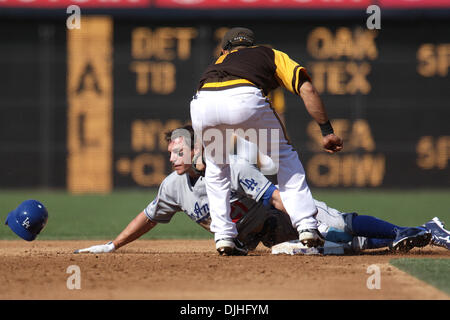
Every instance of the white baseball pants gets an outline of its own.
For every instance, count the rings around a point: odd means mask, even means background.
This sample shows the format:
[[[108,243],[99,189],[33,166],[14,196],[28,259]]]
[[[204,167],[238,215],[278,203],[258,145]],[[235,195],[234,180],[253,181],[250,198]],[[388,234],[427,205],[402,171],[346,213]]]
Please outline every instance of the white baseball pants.
[[[202,135],[205,150],[206,166],[205,179],[211,218],[210,230],[215,233],[215,240],[237,236],[236,226],[232,221],[230,215],[230,197],[231,187],[230,169],[227,155],[230,147],[227,143],[227,137],[232,129],[269,129],[278,132],[278,141],[270,141],[271,133],[267,134],[267,142],[265,148],[274,161],[279,160],[277,177],[281,198],[293,225],[298,231],[310,228],[317,228],[317,221],[315,217],[317,210],[305,177],[305,172],[296,152],[288,142],[281,124],[267,100],[259,89],[249,86],[235,88],[216,91],[199,91],[191,102],[191,116],[193,128],[197,135]]]

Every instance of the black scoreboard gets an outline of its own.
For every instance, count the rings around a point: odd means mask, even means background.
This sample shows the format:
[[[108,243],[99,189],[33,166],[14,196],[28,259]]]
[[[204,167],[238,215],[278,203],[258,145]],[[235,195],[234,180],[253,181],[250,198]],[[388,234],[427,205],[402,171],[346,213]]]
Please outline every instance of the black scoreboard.
[[[156,21],[116,19],[106,16],[87,16],[81,20],[81,29],[67,30],[64,21],[17,20],[7,19],[0,22],[0,187],[66,187],[73,192],[110,192],[114,187],[156,187],[171,170],[163,133],[189,122],[189,104],[203,69],[217,57],[220,39],[228,27],[242,24],[237,21]],[[258,43],[269,45],[288,54],[307,69],[322,97],[336,132],[344,138],[344,151],[331,156],[320,149],[320,131],[307,113],[300,98],[286,91],[278,90],[272,94],[273,104],[285,121],[288,133],[298,151],[311,187],[402,187],[450,187],[450,22],[437,20],[385,21],[379,30],[367,30],[364,20],[336,21],[261,21],[254,19],[245,26],[254,29]]]

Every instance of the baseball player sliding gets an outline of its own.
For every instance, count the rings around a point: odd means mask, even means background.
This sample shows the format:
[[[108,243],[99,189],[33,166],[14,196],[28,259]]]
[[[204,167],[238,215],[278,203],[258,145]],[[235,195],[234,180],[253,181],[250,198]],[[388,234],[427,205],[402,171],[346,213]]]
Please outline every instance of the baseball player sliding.
[[[267,151],[267,155],[276,159],[278,166],[277,176],[280,196],[293,225],[298,232],[300,241],[309,246],[323,245],[323,239],[318,230],[315,217],[317,209],[305,178],[305,173],[297,153],[289,142],[282,124],[266,96],[273,90],[281,86],[302,98],[308,113],[319,123],[323,137],[323,146],[330,154],[342,150],[342,139],[334,134],[324,106],[305,69],[282,52],[268,47],[254,45],[254,32],[245,28],[232,28],[225,35],[222,42],[222,55],[211,65],[206,70],[201,77],[196,95],[191,102],[191,119],[196,134],[202,138],[203,145],[207,151],[213,149],[217,152],[205,152],[206,171],[205,182],[210,207],[211,219],[210,229],[215,234],[216,248],[221,254],[231,254],[239,244],[235,241],[238,232],[231,218],[231,193],[232,181],[228,153],[224,151],[230,130],[253,131],[267,130],[264,134],[268,137],[267,143],[258,142],[259,149]],[[272,143],[277,143],[274,151]]]
[[[188,126],[168,133],[166,137],[169,143],[168,148],[174,171],[162,183],[155,199],[140,213],[127,226],[112,242],[74,251],[78,253],[102,253],[111,252],[133,241],[152,229],[158,223],[168,223],[176,212],[182,211],[194,221],[209,231],[211,221],[210,212],[204,177],[204,165],[196,152],[193,129]],[[231,218],[238,231],[239,250],[233,250],[232,255],[246,255],[248,250],[253,250],[261,242],[268,247],[288,241],[298,239],[298,234],[284,208],[279,191],[266,177],[245,159],[231,156]],[[424,246],[430,243],[437,245],[450,249],[450,232],[446,231],[440,221],[436,218],[421,227],[400,227],[374,217],[361,215],[354,213],[342,213],[335,209],[330,208],[323,202],[314,200],[318,211],[317,218],[320,223],[319,227],[328,241],[349,243],[355,251],[389,246],[393,249],[406,251],[415,246]]]

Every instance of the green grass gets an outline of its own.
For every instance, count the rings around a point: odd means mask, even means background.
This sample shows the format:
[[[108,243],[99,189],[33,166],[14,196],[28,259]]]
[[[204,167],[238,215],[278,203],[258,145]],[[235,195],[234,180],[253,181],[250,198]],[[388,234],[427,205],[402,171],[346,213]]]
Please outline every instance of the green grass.
[[[422,280],[449,294],[450,294],[450,259],[410,258],[400,258],[398,259],[393,259],[389,262],[394,266]]]
[[[39,239],[112,239],[140,212],[153,200],[156,194],[157,189],[149,189],[145,191],[139,190],[116,191],[108,195],[71,195],[64,191],[42,191],[30,190],[20,191],[0,190],[0,219],[4,222],[8,213],[24,200],[29,199],[35,199],[41,201],[47,208],[49,212],[48,224],[39,236]],[[403,226],[412,226],[421,224],[436,216],[450,224],[450,213],[447,209],[450,205],[450,190],[436,190],[430,191],[422,190],[408,191],[356,190],[313,190],[314,197],[325,202],[330,206],[345,212],[354,212],[375,216]],[[170,224],[159,224],[151,231],[142,237],[146,239],[193,238],[199,239],[212,237],[210,233],[194,223],[184,213],[177,213]],[[19,239],[8,227],[3,225],[0,229],[0,239]]]
[[[26,192],[0,191],[0,216],[3,224],[8,213],[24,200],[29,199],[35,199],[41,201],[46,207],[49,213],[48,224],[38,237],[42,240],[67,239],[112,239],[122,231],[135,216],[139,213],[154,199],[157,190],[151,189],[147,191],[130,191],[114,192],[108,195],[72,195],[62,191],[32,191]],[[208,238],[211,234],[193,222],[183,213],[177,213],[169,224],[160,224],[141,238],[148,239],[193,238]],[[0,229],[0,239],[19,239],[8,227],[3,225]]]

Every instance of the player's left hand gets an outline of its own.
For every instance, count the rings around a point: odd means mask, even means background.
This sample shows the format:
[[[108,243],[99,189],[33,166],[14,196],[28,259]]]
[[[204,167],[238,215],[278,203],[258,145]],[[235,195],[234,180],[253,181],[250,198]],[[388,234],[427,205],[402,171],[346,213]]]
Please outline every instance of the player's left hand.
[[[115,246],[113,242],[108,242],[108,243],[100,245],[97,245],[82,249],[76,250],[75,249],[74,253],[107,253],[112,252],[115,250]]]
[[[342,138],[339,137],[334,134],[329,134],[325,136],[324,136],[322,141],[323,147],[327,152],[331,153],[335,153],[340,151],[343,147],[343,142]]]

